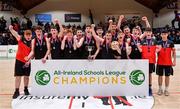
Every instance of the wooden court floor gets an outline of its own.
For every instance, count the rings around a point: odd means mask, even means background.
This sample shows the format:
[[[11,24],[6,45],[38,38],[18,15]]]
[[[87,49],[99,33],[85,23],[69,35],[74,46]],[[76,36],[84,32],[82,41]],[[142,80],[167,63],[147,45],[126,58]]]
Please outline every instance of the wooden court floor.
[[[170,96],[167,97],[163,95],[164,96],[158,96],[157,93],[158,88],[157,81],[157,77],[154,73],[153,76],[153,90],[155,102],[153,108],[154,109],[180,109],[180,58],[178,59],[177,60],[177,64],[175,68],[174,69],[174,76],[171,77],[169,90],[170,92]],[[11,106],[12,96],[14,89],[14,79],[13,75],[14,69],[14,60],[6,60],[2,59],[4,60],[0,60],[0,109],[11,109]],[[22,86],[21,89],[22,91]]]

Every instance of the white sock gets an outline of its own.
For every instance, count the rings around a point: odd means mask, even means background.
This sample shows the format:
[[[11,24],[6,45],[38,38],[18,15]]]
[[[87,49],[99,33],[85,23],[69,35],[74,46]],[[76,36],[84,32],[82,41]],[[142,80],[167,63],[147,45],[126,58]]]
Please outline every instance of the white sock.
[[[168,91],[168,86],[165,86],[165,90]]]
[[[162,86],[159,86],[159,89],[162,90]]]

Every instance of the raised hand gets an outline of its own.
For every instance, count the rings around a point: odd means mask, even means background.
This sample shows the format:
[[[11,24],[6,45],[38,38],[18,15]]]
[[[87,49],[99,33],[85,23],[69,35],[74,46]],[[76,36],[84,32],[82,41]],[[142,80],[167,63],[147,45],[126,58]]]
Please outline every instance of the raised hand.
[[[55,24],[59,24],[59,20],[58,19],[54,19]]]
[[[109,20],[109,23],[112,24],[113,22],[113,20]]]
[[[144,21],[147,21],[148,20],[146,16],[142,17],[143,22]]]
[[[124,15],[120,15],[119,18],[121,20],[123,20],[125,18]]]
[[[91,24],[91,28],[95,28],[95,24]]]

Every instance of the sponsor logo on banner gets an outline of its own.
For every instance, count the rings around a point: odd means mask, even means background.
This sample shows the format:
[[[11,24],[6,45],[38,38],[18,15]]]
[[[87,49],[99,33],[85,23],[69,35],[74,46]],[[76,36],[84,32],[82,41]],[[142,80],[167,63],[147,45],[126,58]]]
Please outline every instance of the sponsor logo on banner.
[[[16,54],[18,47],[17,45],[8,45],[8,58],[13,58],[17,55]]]
[[[118,95],[127,96],[133,95],[144,96],[148,95],[148,60],[120,60],[122,61],[114,60],[96,60],[91,62],[84,60],[48,60],[45,65],[39,60],[33,60],[32,63],[32,95],[36,96],[51,95],[77,96],[85,96],[83,95],[92,96],[114,96]],[[43,91],[47,89],[49,91]]]
[[[16,52],[16,50],[12,49],[7,50],[10,52],[7,52],[11,54]]]
[[[37,72],[35,78],[37,84],[42,85],[47,85],[50,81],[50,74],[45,70],[41,70]]]
[[[133,85],[140,85],[145,81],[145,77],[144,73],[140,70],[135,70],[133,71],[132,71],[129,77],[130,77],[130,80]]]
[[[58,108],[65,109],[123,109],[121,108],[126,109],[132,108],[135,109],[142,109],[146,108],[147,109],[151,109],[154,103],[154,101],[153,97],[149,97],[133,96],[121,96],[105,97],[101,97],[83,96],[77,96],[73,97],[69,96],[40,96],[42,97],[34,96],[21,96],[16,99],[13,99],[12,104],[12,109],[60,109]]]

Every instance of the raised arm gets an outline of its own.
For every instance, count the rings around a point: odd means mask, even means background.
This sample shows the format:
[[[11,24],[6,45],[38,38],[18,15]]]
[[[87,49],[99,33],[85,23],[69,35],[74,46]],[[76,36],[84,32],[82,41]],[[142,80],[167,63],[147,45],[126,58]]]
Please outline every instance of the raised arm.
[[[146,25],[146,28],[151,28],[151,26],[146,16],[144,16],[143,18],[142,16],[142,21],[144,21]]]
[[[64,50],[65,46],[65,42],[67,38],[67,36],[65,36],[62,41],[61,46],[61,50]]]
[[[140,39],[143,40],[146,36],[146,32],[144,32],[144,33],[140,35]]]
[[[103,43],[104,41],[104,39],[100,37],[95,33],[95,28],[94,30],[95,26],[96,25],[92,24],[91,27],[92,34],[94,38],[97,42]]]
[[[113,22],[112,20],[109,20],[109,25],[108,30],[112,30],[112,26]]]
[[[16,39],[18,41],[19,41],[21,36],[14,30],[12,24],[11,26],[10,24],[9,29],[11,33]]]
[[[63,36],[64,30],[63,26],[62,25],[58,19],[56,19],[54,20],[55,24],[57,24],[60,26],[60,30],[58,31],[60,31],[58,35],[58,38],[61,40]]]
[[[124,15],[120,15],[119,18],[117,26],[117,28],[119,31],[122,23],[123,18],[124,20]]]

